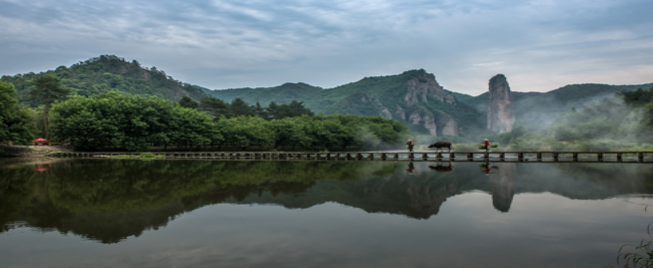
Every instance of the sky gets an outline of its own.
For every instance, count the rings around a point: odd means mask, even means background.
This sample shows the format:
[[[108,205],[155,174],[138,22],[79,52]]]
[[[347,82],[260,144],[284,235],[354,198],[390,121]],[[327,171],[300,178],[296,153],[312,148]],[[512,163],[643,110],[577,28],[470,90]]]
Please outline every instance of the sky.
[[[568,84],[589,83],[622,84],[653,83],[653,0],[364,0],[216,0],[212,1],[138,0],[0,0],[0,75],[47,71],[103,55],[115,55],[129,61],[136,60],[146,67],[155,67],[178,80],[212,89],[277,86],[287,82],[303,82],[326,89],[357,81],[365,77],[392,75],[416,68],[435,74],[437,81],[446,89],[475,96],[487,91],[489,78],[500,73],[506,75],[512,91],[549,91]]]

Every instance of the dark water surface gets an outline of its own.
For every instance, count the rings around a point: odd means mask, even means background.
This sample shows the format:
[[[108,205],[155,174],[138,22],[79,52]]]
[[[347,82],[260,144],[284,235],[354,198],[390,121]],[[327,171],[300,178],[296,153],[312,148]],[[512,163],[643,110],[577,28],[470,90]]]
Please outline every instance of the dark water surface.
[[[626,244],[639,244],[642,239],[650,241],[646,228],[653,218],[646,206],[653,205],[653,164],[521,163],[484,163],[388,162],[314,162],[190,161],[180,160],[158,161],[77,159],[45,164],[0,164],[0,267],[590,267],[615,266],[619,248]]]

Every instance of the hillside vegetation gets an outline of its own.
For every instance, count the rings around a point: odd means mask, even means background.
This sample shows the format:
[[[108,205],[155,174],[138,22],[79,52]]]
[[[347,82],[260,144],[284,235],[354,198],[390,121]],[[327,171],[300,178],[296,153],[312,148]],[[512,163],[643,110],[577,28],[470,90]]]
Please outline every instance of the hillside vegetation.
[[[441,89],[433,77],[424,70],[420,69],[407,71],[401,74],[375,77],[367,77],[355,82],[328,89],[323,89],[302,83],[293,84],[289,83],[277,87],[265,88],[246,88],[208,91],[207,93],[217,98],[229,101],[236,98],[240,98],[250,103],[260,102],[262,104],[273,102],[282,103],[289,103],[294,100],[301,101],[314,112],[328,115],[335,114],[350,114],[368,116],[380,116],[397,120],[407,126],[412,132],[428,134],[429,130],[425,126],[424,120],[429,119],[437,126],[437,136],[444,135],[443,130],[445,126],[453,120],[457,126],[455,132],[460,132],[468,134],[478,132],[484,125],[485,117],[479,112],[466,104],[453,101],[443,100],[451,92]],[[412,95],[423,94],[427,99],[418,98],[418,102],[412,103],[406,100]],[[427,89],[411,87],[411,83],[416,81],[425,87],[430,83],[436,87]],[[414,92],[421,90],[430,92]],[[439,90],[442,92],[432,93]]]
[[[473,140],[479,136],[488,135],[485,130],[486,125],[488,93],[474,96],[448,91],[455,99],[455,105],[433,99],[429,96],[428,101],[406,104],[407,82],[415,78],[423,80],[425,70],[412,70],[396,75],[367,77],[355,82],[328,89],[324,89],[301,83],[289,83],[276,87],[252,89],[248,88],[206,91],[210,95],[228,101],[239,97],[250,103],[258,102],[265,103],[275,102],[280,103],[288,103],[294,100],[303,102],[308,108],[317,113],[330,114],[349,114],[390,117],[401,122],[415,133],[428,134],[428,130],[421,124],[414,124],[409,116],[402,117],[401,114],[407,115],[416,114],[421,117],[429,116],[444,123],[451,117],[459,125],[459,135]],[[519,126],[531,130],[541,130],[550,127],[558,116],[573,109],[580,110],[605,98],[614,97],[616,93],[633,91],[639,88],[650,88],[653,83],[638,85],[575,84],[566,86],[547,92],[512,92],[514,103],[514,113]],[[438,136],[446,135],[441,131],[443,123],[438,125]],[[385,108],[391,113],[383,113]]]
[[[103,55],[73,64],[69,67],[60,66],[53,70],[37,73],[18,74],[13,76],[4,75],[0,80],[12,84],[18,93],[19,99],[26,100],[29,91],[34,89],[34,81],[38,78],[44,76],[50,76],[60,79],[62,86],[70,90],[73,95],[89,96],[110,91],[117,91],[135,95],[147,95],[161,97],[175,102],[185,96],[198,100],[205,96],[204,88],[175,80],[163,71],[153,67],[149,68],[142,66],[135,60],[129,62],[122,58],[111,55]]]
[[[598,136],[575,129],[582,125],[585,130],[601,131],[602,137],[617,140],[625,135],[636,144],[646,142],[648,113],[644,112],[649,102],[643,89],[652,88],[653,84],[633,85],[614,85],[592,84],[569,85],[546,93],[526,92],[513,92],[516,125],[514,132],[497,135],[486,130],[487,93],[475,96],[452,92],[439,85],[434,76],[421,69],[408,71],[395,75],[367,77],[355,82],[327,89],[301,83],[286,83],[277,87],[212,90],[178,81],[155,67],[144,67],[136,60],[129,61],[112,55],[104,55],[68,66],[62,66],[46,72],[21,74],[1,77],[0,142],[24,144],[37,137],[49,137],[50,107],[59,107],[55,122],[60,139],[80,135],[73,125],[68,125],[70,132],[62,135],[62,124],[76,120],[93,125],[103,135],[107,133],[110,141],[87,141],[82,146],[79,139],[73,139],[69,142],[91,149],[99,147],[132,150],[147,148],[144,144],[195,148],[208,144],[212,146],[276,148],[282,147],[313,148],[348,148],[353,146],[374,147],[380,144],[399,144],[400,138],[421,133],[423,142],[445,139],[456,142],[473,141],[489,137],[502,143],[522,147],[534,140],[558,141],[561,147],[584,140],[595,140]],[[115,129],[111,129],[110,124],[98,124],[111,117],[100,112],[86,114],[76,111],[70,113],[72,120],[61,116],[63,107],[83,106],[94,101],[98,104],[104,101],[125,102],[111,109],[111,113],[117,113]],[[222,140],[228,135],[215,135],[226,129],[241,125],[265,125],[264,134],[246,137],[241,141]],[[169,120],[159,121],[165,118],[175,118],[177,124],[189,124],[191,133],[207,132],[194,137],[184,136],[178,131],[173,134],[163,131],[163,136],[153,137],[154,129],[139,129],[141,122],[154,122],[148,127],[177,128]],[[152,111],[133,109],[127,106],[144,99],[132,99],[125,96],[154,97],[152,109],[170,112],[157,118],[146,118]],[[305,126],[288,142],[273,136],[263,139],[272,129],[297,128],[292,124]],[[321,142],[317,131],[309,135],[313,127],[317,129],[331,128],[329,135],[322,138],[334,141],[335,147]],[[624,92],[639,92],[638,104],[622,101]],[[343,135],[336,139],[334,135],[343,126]],[[334,115],[345,115],[375,117],[370,119]],[[319,125],[308,122],[317,120],[329,124]],[[296,117],[305,118],[301,120],[285,119]],[[311,135],[312,141],[302,140]],[[605,97],[618,99],[604,101]],[[404,127],[399,127],[392,121],[400,123]],[[199,120],[190,123],[183,120]],[[129,136],[139,131],[138,136]]]
[[[248,88],[228,89],[216,91],[212,90],[207,90],[206,93],[227,102],[230,102],[237,98],[239,98],[248,103],[254,103],[258,102],[265,106],[271,102],[290,104],[294,100],[302,102],[305,102],[319,95],[323,88],[321,88],[302,83],[286,83],[277,87],[259,88]]]

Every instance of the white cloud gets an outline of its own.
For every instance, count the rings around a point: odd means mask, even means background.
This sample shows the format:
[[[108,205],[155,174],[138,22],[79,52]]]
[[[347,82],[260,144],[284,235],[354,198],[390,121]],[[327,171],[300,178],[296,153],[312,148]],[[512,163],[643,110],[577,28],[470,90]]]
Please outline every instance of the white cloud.
[[[0,36],[0,61],[11,63],[0,65],[0,75],[33,71],[37,72],[104,54],[112,54],[156,66],[177,79],[211,88],[274,86],[290,81],[301,81],[324,87],[331,87],[357,80],[365,76],[396,74],[409,69],[423,68],[434,73],[443,86],[454,91],[477,94],[487,90],[487,80],[497,73],[505,73],[512,85],[539,91],[550,90],[570,83],[599,82],[614,84],[645,83],[653,80],[646,72],[652,67],[653,17],[640,15],[653,7],[649,1],[570,0],[497,1],[489,0],[463,1],[429,1],[419,0],[403,1],[339,0],[328,2],[312,0],[264,1],[240,1],[218,0],[212,2],[154,1],[22,1],[0,0]]]

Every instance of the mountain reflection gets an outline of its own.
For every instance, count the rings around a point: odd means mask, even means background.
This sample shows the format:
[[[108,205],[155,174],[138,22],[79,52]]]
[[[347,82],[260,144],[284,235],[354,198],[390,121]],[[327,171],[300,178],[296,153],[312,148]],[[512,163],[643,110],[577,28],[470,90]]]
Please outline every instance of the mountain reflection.
[[[513,199],[514,193],[514,183],[516,175],[516,163],[504,163],[499,169],[494,172],[487,171],[490,177],[490,181],[492,189],[492,201],[494,208],[502,212],[508,212],[510,208]]]
[[[207,205],[223,203],[236,204],[272,204],[291,208],[307,208],[327,202],[335,202],[373,213],[390,213],[417,219],[427,219],[437,214],[447,198],[473,191],[483,191],[491,194],[493,207],[500,212],[509,212],[515,193],[550,192],[574,199],[602,199],[629,193],[651,193],[651,165],[595,164],[541,164],[489,163],[479,172],[476,163],[390,162],[358,162],[336,161],[321,162],[189,161],[73,160],[62,162],[7,166],[0,169],[0,232],[24,225],[44,231],[71,233],[102,243],[117,243],[128,237],[141,235],[143,231],[163,227],[180,215]]]

